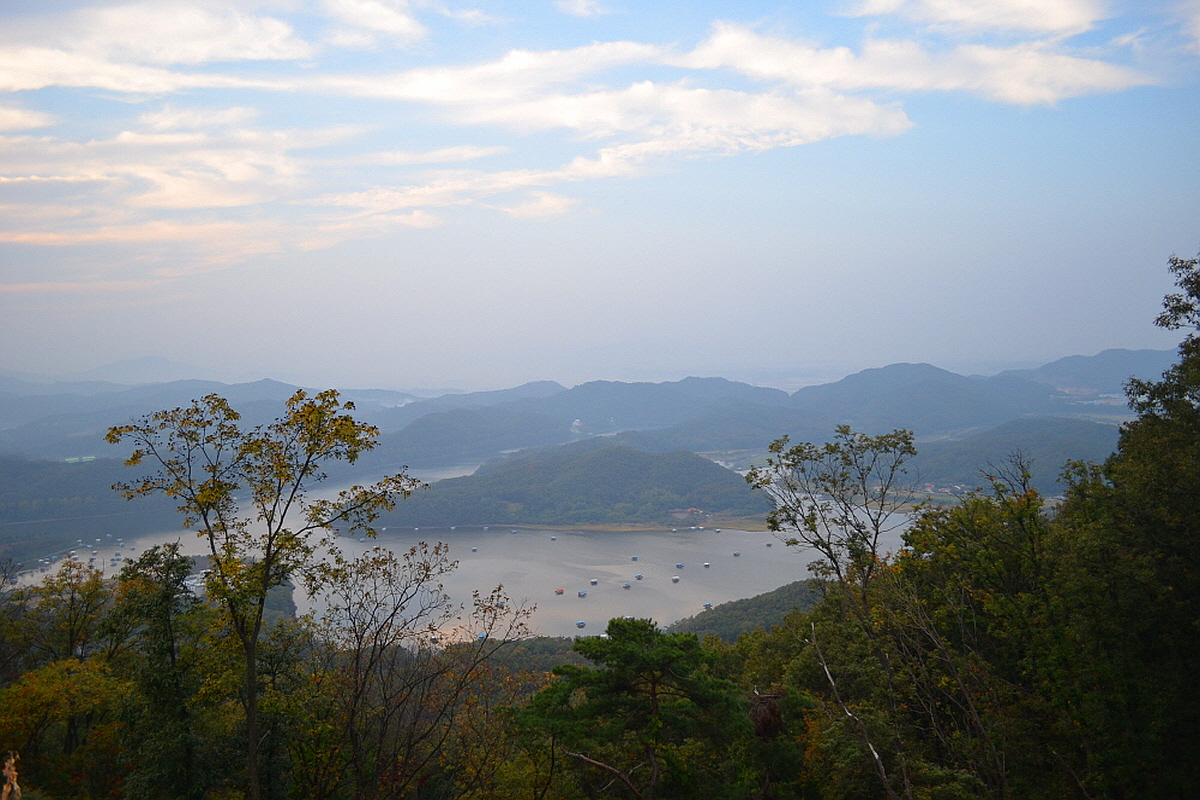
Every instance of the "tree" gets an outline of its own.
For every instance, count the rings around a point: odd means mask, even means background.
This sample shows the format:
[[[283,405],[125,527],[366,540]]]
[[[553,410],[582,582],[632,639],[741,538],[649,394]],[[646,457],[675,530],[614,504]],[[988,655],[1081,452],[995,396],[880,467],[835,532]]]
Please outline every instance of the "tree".
[[[122,569],[119,575],[115,613],[127,619],[135,628],[132,663],[128,672],[140,689],[139,697],[127,707],[136,761],[126,784],[126,796],[132,798],[194,799],[202,797],[211,771],[203,769],[200,754],[201,746],[195,724],[194,700],[201,678],[196,652],[211,620],[211,612],[187,587],[184,580],[192,573],[191,559],[179,553],[179,543],[152,547]]]
[[[593,668],[566,664],[553,669],[556,679],[534,697],[526,713],[526,722],[552,739],[554,747],[577,765],[582,781],[594,790],[605,785],[621,786],[622,793],[642,800],[658,797],[745,796],[747,787],[739,784],[728,758],[728,749],[738,734],[748,734],[746,709],[730,683],[712,676],[707,669],[715,657],[703,649],[694,634],[665,634],[649,619],[616,618],[609,621],[605,637],[578,638],[573,649],[597,665]]]
[[[511,605],[498,588],[487,596],[476,594],[469,610],[451,602],[440,581],[458,565],[449,558],[447,545],[419,543],[401,555],[376,547],[349,562],[335,554],[322,568],[326,605],[313,650],[312,688],[324,719],[311,719],[304,734],[293,742],[296,761],[303,765],[302,783],[321,792],[364,799],[408,797],[412,787],[435,772],[463,708],[479,709],[474,697],[494,690],[484,679],[488,660],[504,643],[525,635],[525,622],[532,611]]]
[[[42,583],[19,590],[15,598],[23,606],[19,624],[24,630],[28,645],[41,662],[71,658],[86,659],[100,652],[112,656],[124,643],[123,627],[110,614],[114,589],[97,569],[74,560],[63,561],[58,571],[46,577]]]
[[[1200,258],[1171,257],[1168,266],[1180,291],[1167,295],[1155,324],[1168,330],[1188,330],[1178,349],[1179,360],[1157,380],[1130,380],[1126,391],[1138,418],[1122,427],[1117,451],[1096,469],[1078,465],[1058,520],[1070,537],[1071,555],[1062,576],[1070,591],[1063,596],[1064,612],[1078,654],[1061,697],[1085,735],[1094,783],[1112,796],[1188,797],[1200,783],[1200,766],[1191,753],[1200,724],[1200,701],[1195,691],[1195,673],[1200,661],[1200,483]]]
[[[55,796],[111,796],[113,789],[118,789],[127,767],[120,753],[119,714],[133,687],[115,674],[108,664],[99,659],[63,658],[24,673],[19,680],[0,691],[0,718],[6,721],[0,735],[0,747],[18,750],[24,754],[28,782],[47,788]]]
[[[809,566],[820,577],[833,580],[846,615],[842,622],[857,626],[880,670],[893,713],[899,703],[894,666],[876,630],[872,612],[872,581],[886,564],[881,548],[885,535],[905,525],[900,513],[912,499],[912,485],[904,483],[906,461],[916,454],[911,431],[899,430],[873,437],[855,432],[848,426],[839,425],[832,440],[820,446],[809,442],[791,445],[787,435],[771,443],[766,466],[752,468],[745,480],[767,493],[776,506],[768,515],[768,528],[782,534],[787,545],[811,547],[822,557]],[[867,723],[842,699],[836,677],[829,667],[814,626],[809,644],[819,659],[834,700],[848,724],[859,733],[888,797],[897,796],[887,766],[889,750],[895,755],[903,794],[912,796],[911,777],[896,713],[889,714],[888,747],[881,750]]]
[[[378,429],[355,421],[349,413],[354,404],[341,402],[332,389],[311,396],[300,390],[287,400],[285,413],[269,425],[243,430],[238,423],[240,415],[221,397],[212,393],[186,407],[157,412],[126,425],[111,427],[106,438],[111,443],[132,442],[135,448],[125,463],[130,466],[150,465],[151,473],[115,486],[127,499],[162,493],[177,500],[185,523],[207,540],[211,564],[206,587],[209,598],[220,606],[224,620],[240,646],[242,658],[242,703],[245,715],[247,787],[252,800],[261,798],[258,651],[263,632],[265,607],[269,590],[309,571],[321,547],[339,530],[374,534],[370,526],[377,514],[422,485],[402,472],[366,487],[356,486],[339,492],[334,499],[311,499],[310,492],[327,477],[323,465],[338,460],[353,461],[376,445]]]
[[[880,562],[881,538],[905,524],[899,514],[912,499],[912,484],[904,483],[905,462],[916,454],[911,431],[898,430],[875,437],[855,432],[847,425],[838,426],[832,441],[821,445],[805,442],[791,446],[787,435],[771,443],[766,465],[751,469],[745,479],[754,487],[765,490],[776,506],[767,516],[770,529],[784,534],[787,545],[812,547],[823,557],[809,566],[821,577],[834,577],[842,586],[857,582],[864,593]]]

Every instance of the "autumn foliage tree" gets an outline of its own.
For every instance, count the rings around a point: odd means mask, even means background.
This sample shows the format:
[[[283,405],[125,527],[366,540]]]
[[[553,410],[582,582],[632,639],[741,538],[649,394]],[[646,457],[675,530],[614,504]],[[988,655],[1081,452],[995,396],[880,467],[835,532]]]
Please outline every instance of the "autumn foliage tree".
[[[299,390],[287,401],[285,413],[271,424],[244,430],[239,424],[240,415],[221,397],[211,394],[186,407],[156,412],[132,423],[111,428],[106,436],[110,443],[131,442],[134,448],[126,464],[151,467],[147,474],[116,486],[128,499],[161,493],[178,500],[185,527],[192,527],[206,540],[211,565],[206,588],[209,598],[220,606],[227,626],[240,645],[243,666],[242,703],[245,717],[246,783],[251,800],[261,798],[258,651],[264,632],[264,614],[269,590],[310,571],[321,548],[337,530],[374,533],[370,526],[376,515],[421,484],[402,472],[372,485],[345,489],[332,498],[315,498],[311,491],[327,477],[323,467],[331,461],[352,461],[375,446],[378,429],[352,419],[353,404],[341,402],[336,391],[325,391],[312,396]]]

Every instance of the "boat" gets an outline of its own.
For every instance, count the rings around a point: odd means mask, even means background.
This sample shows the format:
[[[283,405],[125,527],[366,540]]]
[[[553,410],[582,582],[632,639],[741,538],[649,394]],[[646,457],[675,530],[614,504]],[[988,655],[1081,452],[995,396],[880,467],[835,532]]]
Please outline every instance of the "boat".
[[[564,594],[565,589],[561,588],[557,588],[554,590],[556,595],[560,595]]]
[[[594,586],[598,584],[598,580],[594,578],[590,580],[590,584]]]
[[[553,535],[550,537],[552,542],[557,540],[557,536],[553,536]]]
[[[703,605],[706,610],[711,610],[712,608],[712,603],[710,602],[705,602]]]
[[[586,622],[582,620],[580,620],[576,622],[576,626],[581,629],[585,627],[586,626]]]
[[[673,576],[671,580],[672,580],[673,583],[678,583],[681,577],[677,576]]]
[[[578,597],[582,598],[586,597],[587,593],[585,590],[579,590],[577,594],[578,594]]]
[[[703,565],[704,568],[710,568],[710,563],[708,562],[704,562]]]
[[[635,555],[631,557],[631,560],[635,562],[639,560],[639,556]]]
[[[474,553],[477,552],[478,548],[473,546],[470,551]]]
[[[766,545],[766,547],[771,547],[773,543],[771,542],[767,542]]]
[[[738,551],[734,551],[733,556],[737,557],[740,556],[740,552]]]
[[[635,575],[635,579],[640,581],[641,579],[642,581],[644,576],[640,573],[639,573]]]
[[[624,582],[622,586],[623,589],[630,589],[632,585],[628,582]]]
[[[677,569],[682,569],[684,565],[683,564],[682,562],[676,562],[675,566],[676,566]]]

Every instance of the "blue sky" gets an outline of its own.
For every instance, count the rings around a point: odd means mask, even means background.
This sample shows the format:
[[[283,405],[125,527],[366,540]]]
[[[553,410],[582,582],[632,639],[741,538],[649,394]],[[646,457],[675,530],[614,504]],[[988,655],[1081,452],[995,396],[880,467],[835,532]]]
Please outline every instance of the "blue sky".
[[[269,376],[311,385],[496,388],[531,380],[667,380],[705,374],[786,387],[898,361],[925,361],[960,371],[984,371],[1117,347],[1172,347],[1179,338],[1151,326],[1169,282],[1166,259],[1200,251],[1200,2],[1069,0],[852,0],[824,2],[700,2],[433,0],[148,0],[120,3],[7,0],[0,10],[0,369],[49,374],[80,372],[119,359],[156,356],[192,365],[200,375],[231,380]]]

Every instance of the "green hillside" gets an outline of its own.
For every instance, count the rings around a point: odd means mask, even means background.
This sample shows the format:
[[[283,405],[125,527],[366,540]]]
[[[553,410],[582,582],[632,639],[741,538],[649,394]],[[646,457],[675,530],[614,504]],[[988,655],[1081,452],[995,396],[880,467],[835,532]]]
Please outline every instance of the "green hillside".
[[[958,484],[976,487],[985,484],[984,474],[991,465],[1001,464],[1009,455],[1019,453],[1030,469],[1033,486],[1047,495],[1059,494],[1063,488],[1059,478],[1067,461],[1080,460],[1100,462],[1116,447],[1119,431],[1116,426],[1060,417],[1039,417],[1010,421],[995,428],[958,441],[918,443],[918,455],[912,460],[910,472],[920,483],[933,482],[938,486]]]
[[[663,519],[672,509],[693,508],[742,516],[767,512],[767,500],[750,489],[741,476],[695,454],[680,451],[662,454],[649,453],[622,446],[607,446],[600,440],[571,447],[555,448],[493,464],[471,476],[443,480],[405,500],[379,522],[386,525],[515,524],[592,524],[645,522]]]
[[[711,635],[716,636],[728,642],[734,641],[743,633],[757,629],[767,630],[781,623],[788,614],[796,610],[809,611],[822,599],[821,586],[815,579],[797,581],[756,596],[720,604],[697,615],[682,619],[670,625],[667,630],[671,632],[693,633],[702,638]]]

